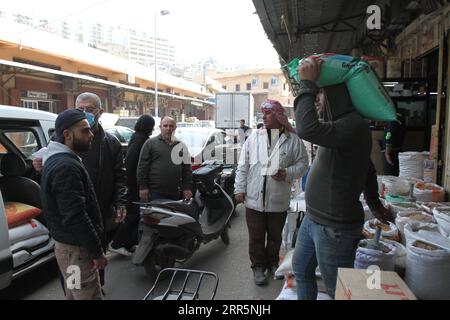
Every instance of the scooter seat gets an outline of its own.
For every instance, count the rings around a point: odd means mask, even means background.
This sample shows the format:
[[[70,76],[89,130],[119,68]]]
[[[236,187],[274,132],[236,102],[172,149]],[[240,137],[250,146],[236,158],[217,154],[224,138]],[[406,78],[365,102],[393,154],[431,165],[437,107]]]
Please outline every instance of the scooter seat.
[[[172,200],[156,200],[151,202],[150,205],[158,206],[160,207],[164,207],[180,212],[187,214],[196,220],[198,220],[198,214],[199,216],[198,207],[195,200],[192,199],[188,202],[181,200],[176,201]]]

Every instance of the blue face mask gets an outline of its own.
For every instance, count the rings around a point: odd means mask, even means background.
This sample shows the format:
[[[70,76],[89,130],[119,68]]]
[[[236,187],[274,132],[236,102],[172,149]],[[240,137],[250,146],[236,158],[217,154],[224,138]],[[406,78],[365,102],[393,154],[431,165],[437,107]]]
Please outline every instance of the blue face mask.
[[[95,115],[91,113],[87,112],[84,112],[86,116],[88,122],[91,128],[95,125]]]

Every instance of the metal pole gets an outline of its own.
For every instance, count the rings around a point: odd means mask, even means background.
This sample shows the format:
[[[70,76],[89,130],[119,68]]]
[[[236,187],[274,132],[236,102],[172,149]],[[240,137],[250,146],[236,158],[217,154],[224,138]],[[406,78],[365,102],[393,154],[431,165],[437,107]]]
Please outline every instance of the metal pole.
[[[154,24],[155,22],[154,31],[154,56],[154,72],[155,76],[154,80],[155,86],[155,116],[158,117],[158,93],[157,74],[157,55],[156,57],[157,51],[156,47],[157,41],[156,42],[157,32],[157,14],[155,14],[155,19]]]

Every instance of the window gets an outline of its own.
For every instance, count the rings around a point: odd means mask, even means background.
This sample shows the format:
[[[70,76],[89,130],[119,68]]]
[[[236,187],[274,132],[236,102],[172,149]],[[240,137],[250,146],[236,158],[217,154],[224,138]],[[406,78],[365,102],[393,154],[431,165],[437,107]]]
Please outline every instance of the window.
[[[256,78],[253,78],[251,83],[252,87],[258,87],[259,80],[257,79],[259,78],[254,77]]]
[[[287,90],[286,89],[286,83],[283,83],[283,91]]]
[[[240,91],[240,84],[236,84],[235,87],[235,91]]]
[[[278,77],[274,76],[272,76],[271,81],[271,86],[277,86],[278,84]]]
[[[264,82],[263,85],[263,89],[268,89],[269,87],[269,83],[268,82]]]
[[[13,131],[9,132],[5,132],[4,134],[17,149],[27,158],[31,158],[32,154],[40,149],[40,145],[39,145],[34,132],[30,131]]]
[[[223,85],[222,88],[225,90],[227,90],[227,85]]]
[[[251,83],[247,83],[246,86],[246,90],[249,91],[251,90]]]
[[[117,130],[119,134],[122,138],[125,141],[123,142],[129,143],[130,140],[132,135],[133,135],[134,131],[129,129],[121,128],[117,128]]]

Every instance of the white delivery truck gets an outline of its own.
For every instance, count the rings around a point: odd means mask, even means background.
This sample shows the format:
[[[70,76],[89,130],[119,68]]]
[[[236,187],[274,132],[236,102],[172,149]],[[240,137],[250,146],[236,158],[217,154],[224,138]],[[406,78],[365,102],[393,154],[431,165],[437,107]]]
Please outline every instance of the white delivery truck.
[[[236,129],[240,127],[240,120],[244,118],[246,126],[252,127],[254,120],[254,101],[251,93],[235,92],[230,92],[228,93],[216,93],[216,128],[227,130],[228,129]]]

